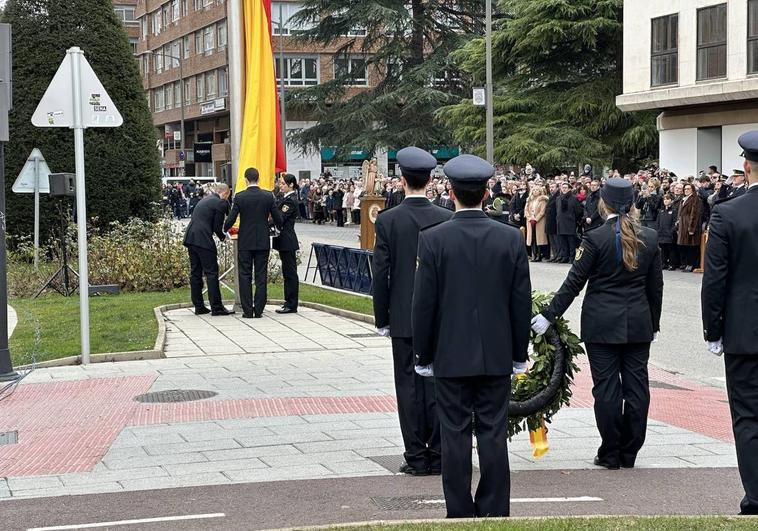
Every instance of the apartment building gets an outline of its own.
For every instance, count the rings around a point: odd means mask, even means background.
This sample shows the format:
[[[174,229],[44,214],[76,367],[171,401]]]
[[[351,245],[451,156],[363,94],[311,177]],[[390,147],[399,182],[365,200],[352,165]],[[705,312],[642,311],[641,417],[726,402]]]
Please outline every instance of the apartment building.
[[[161,151],[164,176],[214,176],[220,180],[231,180],[231,142],[228,55],[228,2],[240,0],[131,0],[135,5],[134,17],[137,22],[137,36],[136,53],[156,129],[158,147]],[[285,91],[296,90],[333,79],[336,72],[346,69],[357,75],[349,93],[364,90],[378,82],[377,73],[370,71],[363,59],[357,56],[344,59],[333,57],[341,43],[328,47],[304,47],[291,37],[297,30],[289,20],[302,7],[297,1],[272,2],[272,29],[277,80],[281,82],[283,76]],[[290,172],[301,177],[318,175],[326,167],[345,175],[354,173],[369,154],[357,149],[348,160],[335,160],[332,148],[305,157],[288,145],[288,167]],[[291,131],[316,125],[306,117],[287,113],[286,130]],[[346,37],[361,37],[366,31],[356,27]],[[184,152],[181,151],[181,127],[182,113],[184,117]]]
[[[136,54],[137,46],[139,39],[139,22],[136,16],[136,7],[138,0],[114,0],[114,9],[118,17],[122,20],[128,35],[129,41]]]
[[[624,111],[661,110],[657,122],[660,138],[660,164],[680,176],[694,175],[713,164],[726,173],[742,166],[741,150],[737,144],[737,138],[746,131],[758,129],[758,0],[627,0],[624,4],[624,71],[623,94],[617,97],[617,105]]]

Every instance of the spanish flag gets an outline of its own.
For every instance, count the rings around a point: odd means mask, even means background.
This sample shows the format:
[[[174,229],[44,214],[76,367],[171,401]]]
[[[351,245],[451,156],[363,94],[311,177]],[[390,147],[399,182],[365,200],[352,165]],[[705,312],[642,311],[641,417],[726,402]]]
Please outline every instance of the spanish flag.
[[[275,173],[286,171],[286,156],[282,138],[271,30],[271,0],[242,0],[243,8],[243,46],[244,50],[243,65],[244,106],[237,179],[235,193],[247,188],[244,174],[247,168],[254,167],[259,170],[261,188],[273,190]]]

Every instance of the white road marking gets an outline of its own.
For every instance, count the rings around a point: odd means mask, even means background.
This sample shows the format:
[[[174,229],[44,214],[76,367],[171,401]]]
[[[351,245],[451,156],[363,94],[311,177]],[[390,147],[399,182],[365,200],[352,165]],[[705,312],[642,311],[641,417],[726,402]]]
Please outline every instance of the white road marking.
[[[217,518],[221,518],[225,517],[225,513],[209,513],[207,514],[199,514],[176,516],[159,517],[139,519],[102,522],[47,527],[33,528],[28,529],[27,531],[58,531],[69,530],[88,529],[149,523],[195,520]]]
[[[581,496],[579,497],[554,497],[532,498],[512,498],[510,503],[555,503],[578,502],[595,502],[604,501],[602,498],[585,496]],[[423,500],[419,503],[426,504],[445,504],[445,499],[433,499],[431,500]]]

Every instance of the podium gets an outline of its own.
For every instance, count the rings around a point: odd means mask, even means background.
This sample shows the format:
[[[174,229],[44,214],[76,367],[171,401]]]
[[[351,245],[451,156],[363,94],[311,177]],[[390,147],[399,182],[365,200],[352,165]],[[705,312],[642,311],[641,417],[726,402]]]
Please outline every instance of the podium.
[[[368,250],[373,250],[375,243],[375,223],[380,211],[385,207],[385,197],[371,194],[361,198],[361,232],[360,237],[361,249]]]

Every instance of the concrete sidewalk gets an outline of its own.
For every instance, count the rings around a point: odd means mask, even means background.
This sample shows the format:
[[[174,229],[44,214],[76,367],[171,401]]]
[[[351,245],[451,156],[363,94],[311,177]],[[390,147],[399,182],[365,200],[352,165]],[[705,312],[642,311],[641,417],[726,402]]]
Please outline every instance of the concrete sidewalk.
[[[263,320],[244,320],[238,317],[199,317],[186,310],[167,311],[167,359],[35,370],[0,408],[0,432],[18,430],[18,444],[0,446],[0,499],[271,481],[394,475],[401,462],[402,444],[396,414],[390,341],[376,336],[371,325],[304,308],[299,314],[280,316],[268,309]],[[725,394],[719,389],[697,385],[652,366],[651,381],[653,395],[647,443],[637,464],[641,468],[735,467],[736,461]],[[572,407],[561,412],[550,427],[550,453],[536,462],[532,457],[527,434],[518,435],[510,445],[511,465],[515,471],[594,469],[592,462],[599,440],[594,424],[588,367],[583,366],[577,378]],[[137,395],[174,389],[209,391],[216,395],[204,400],[174,403],[143,403],[134,400]]]

